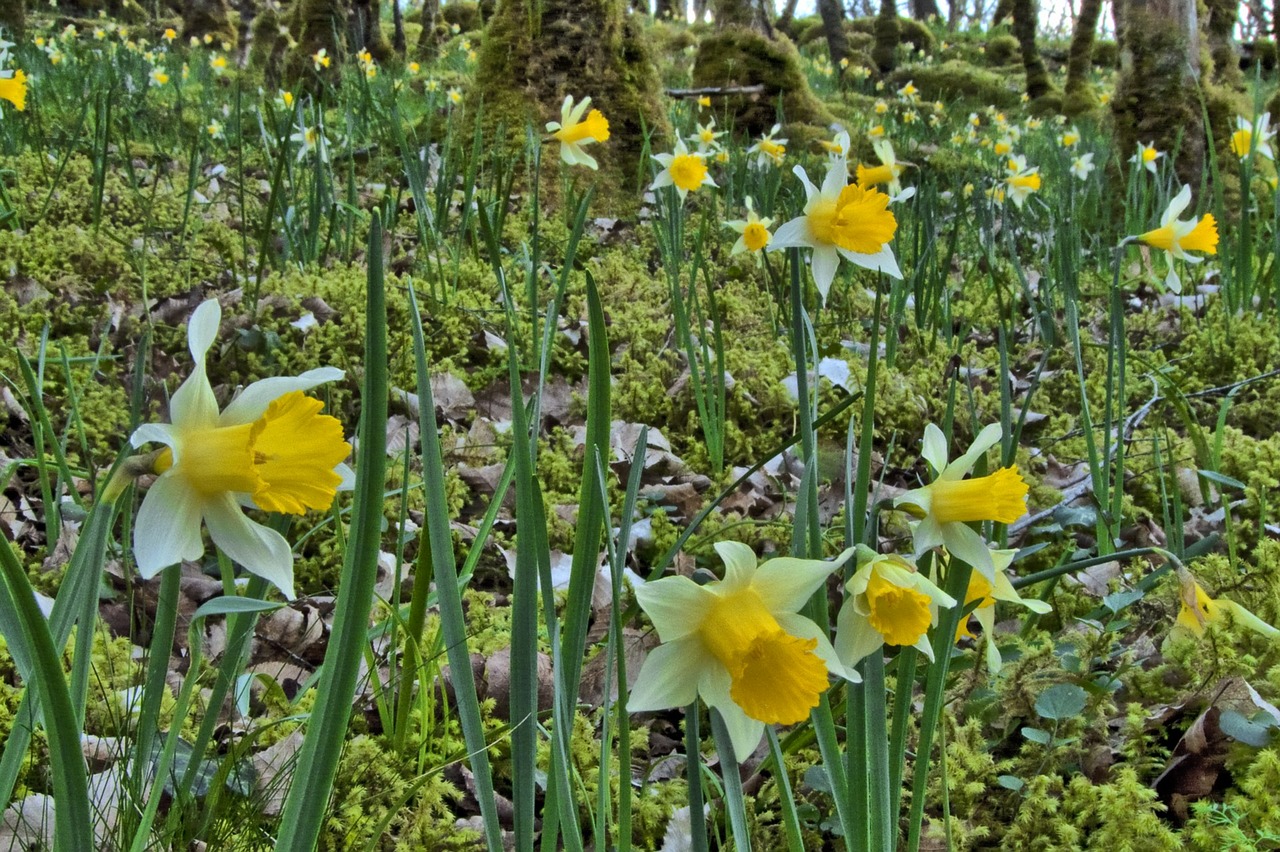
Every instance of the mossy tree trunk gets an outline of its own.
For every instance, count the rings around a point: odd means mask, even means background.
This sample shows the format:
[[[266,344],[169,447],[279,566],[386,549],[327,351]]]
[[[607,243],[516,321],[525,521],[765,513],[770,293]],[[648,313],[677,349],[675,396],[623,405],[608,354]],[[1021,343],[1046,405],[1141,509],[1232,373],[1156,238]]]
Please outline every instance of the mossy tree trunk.
[[[353,0],[351,25],[355,43],[364,48],[379,63],[385,62],[392,57],[392,49],[381,28],[381,0]]]
[[[403,56],[406,51],[406,37],[404,27],[403,14],[399,0],[393,0],[392,8],[393,12],[393,32],[392,47],[397,55]]]
[[[312,57],[323,48],[330,60],[329,67],[318,72],[330,77],[336,77],[342,56],[349,9],[345,0],[296,0],[290,29],[295,34],[297,41],[287,60],[286,79],[292,82],[314,80],[314,66]]]
[[[950,0],[947,21],[948,28],[951,32],[957,30],[961,17],[965,10],[967,4],[958,0]]]
[[[1203,174],[1206,152],[1206,141],[1202,109],[1197,95],[1200,71],[1196,0],[1126,0],[1123,16],[1125,36],[1121,53],[1121,73],[1112,102],[1116,130],[1117,160],[1126,164],[1140,142],[1155,145],[1159,150],[1171,152],[1180,143],[1175,167],[1182,182],[1198,186]]]
[[[654,8],[654,18],[660,20],[683,19],[684,6],[672,0],[656,0]]]
[[[822,21],[823,31],[826,38],[833,67],[839,69],[841,61],[849,54],[848,42],[844,30],[844,10],[839,0],[817,0],[817,5]]]
[[[718,32],[733,27],[741,27],[758,31],[772,37],[772,23],[764,2],[760,0],[712,0],[712,7]]]
[[[236,34],[230,22],[229,7],[226,0],[186,0],[183,7],[183,36],[185,40],[192,37],[203,38],[206,34],[214,36],[215,43],[226,42],[234,44],[236,40]]]
[[[1010,18],[1013,13],[1014,0],[998,0],[992,14],[991,25],[993,28]]]
[[[420,18],[422,27],[415,54],[421,59],[431,61],[437,56],[442,35],[437,31],[440,24],[440,0],[424,0]]]
[[[1102,8],[1102,0],[1082,0],[1069,48],[1067,80],[1065,86],[1067,113],[1072,114],[1084,111],[1091,107],[1096,99],[1089,82],[1096,33]]]
[[[790,32],[790,28],[797,10],[798,4],[798,0],[787,0],[783,10],[777,21],[777,27],[784,32]]]
[[[709,0],[693,0],[693,22],[701,22],[705,21],[709,6]]]
[[[0,4],[0,28],[10,40],[16,43],[21,43],[25,36],[25,0],[3,0]]]
[[[539,135],[546,120],[559,120],[561,104],[568,93],[579,99],[588,95],[609,121],[610,139],[588,150],[599,161],[601,188],[596,197],[601,200],[631,198],[631,186],[646,130],[662,137],[668,129],[660,82],[639,17],[626,14],[625,0],[541,0],[536,6],[528,0],[500,0],[480,46],[475,88],[467,96],[467,104],[484,102],[483,124],[487,142],[509,143],[514,151],[523,146],[526,124],[532,124]],[[549,146],[544,153],[544,174],[554,187],[558,150]],[[506,127],[507,140],[494,139],[498,126]]]
[[[1026,92],[1031,99],[1035,100],[1049,93],[1052,87],[1047,68],[1041,56],[1036,43],[1036,30],[1038,22],[1038,8],[1036,0],[1013,0],[1013,33],[1019,42],[1026,80]]]
[[[911,0],[910,5],[911,16],[916,20],[925,21],[931,18],[940,16],[940,10],[936,0]]]
[[[1234,30],[1239,14],[1239,0],[1205,0],[1207,15],[1203,23],[1204,33],[1214,65],[1213,70],[1213,81],[1220,84],[1242,89],[1244,85],[1244,77],[1239,66],[1240,50],[1233,37]]]
[[[882,0],[874,29],[874,42],[872,57],[881,73],[887,73],[893,69],[896,63],[896,50],[899,42],[900,32],[896,2],[892,0]]]
[[[263,74],[264,82],[270,90],[276,88],[281,84],[285,56],[288,50],[289,39],[287,31],[282,32],[281,21],[275,4],[265,4],[253,19],[250,32],[248,62],[250,67],[260,69]]]

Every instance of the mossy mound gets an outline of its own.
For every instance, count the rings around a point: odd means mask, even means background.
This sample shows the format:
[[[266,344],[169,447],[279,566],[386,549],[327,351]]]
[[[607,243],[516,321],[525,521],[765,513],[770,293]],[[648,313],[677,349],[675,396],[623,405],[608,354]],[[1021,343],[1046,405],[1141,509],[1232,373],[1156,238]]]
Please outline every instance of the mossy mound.
[[[1010,108],[1020,101],[1020,93],[1008,87],[1008,76],[1002,76],[988,69],[982,69],[960,60],[950,60],[940,64],[923,64],[903,66],[890,76],[892,86],[901,86],[911,79],[920,91],[922,99],[928,101],[937,100],[962,99],[985,106],[989,105],[1001,108]]]
[[[1278,62],[1278,55],[1276,43],[1268,39],[1253,40],[1241,43],[1241,65],[1243,70],[1250,71],[1260,65],[1263,71],[1270,73],[1276,70]]]
[[[994,67],[1006,66],[1020,62],[1020,47],[1016,38],[1009,34],[996,35],[987,41],[984,56],[988,65]]]
[[[1109,69],[1119,68],[1120,56],[1119,46],[1115,41],[1098,39],[1094,44],[1092,56],[1092,62],[1095,67]]]
[[[259,12],[253,21],[250,32],[250,46],[248,59],[249,67],[261,71],[267,88],[276,88],[281,81],[290,38],[288,29],[284,26],[275,4],[269,4]]]
[[[450,3],[441,7],[440,15],[446,26],[450,28],[457,26],[460,32],[480,31],[484,26],[484,20],[478,3],[463,0],[463,2]]]
[[[910,44],[914,51],[924,50],[927,55],[934,52],[936,44],[933,34],[924,23],[910,18],[899,17],[898,24],[899,42]],[[873,16],[854,19],[849,25],[854,31],[874,35],[877,18]]]
[[[183,38],[203,38],[211,35],[215,43],[235,45],[238,41],[237,27],[233,23],[231,14],[225,0],[189,0],[184,9],[184,25],[182,33]]]
[[[783,35],[772,41],[760,33],[744,28],[730,27],[702,39],[693,69],[694,87],[740,87],[762,85],[765,91],[757,95],[736,95],[723,98],[726,109],[733,115],[735,127],[753,135],[767,131],[777,120],[779,100],[783,116],[788,123],[827,125],[832,121],[831,113],[811,92],[801,67],[799,54],[792,42]]]
[[[526,126],[531,123],[539,133],[546,121],[560,119],[560,106],[566,94],[591,98],[610,123],[610,139],[589,151],[599,161],[602,189],[618,189],[634,178],[636,165],[643,151],[646,132],[666,135],[667,121],[656,68],[651,60],[647,37],[637,16],[626,16],[621,0],[543,0],[541,26],[535,35],[529,27],[529,7],[525,0],[505,0],[489,24],[480,50],[475,89],[468,101],[484,104],[479,115],[486,137],[492,137],[499,126],[506,127],[507,140],[514,151],[524,143]],[[602,191],[596,197],[622,203],[633,194]]]

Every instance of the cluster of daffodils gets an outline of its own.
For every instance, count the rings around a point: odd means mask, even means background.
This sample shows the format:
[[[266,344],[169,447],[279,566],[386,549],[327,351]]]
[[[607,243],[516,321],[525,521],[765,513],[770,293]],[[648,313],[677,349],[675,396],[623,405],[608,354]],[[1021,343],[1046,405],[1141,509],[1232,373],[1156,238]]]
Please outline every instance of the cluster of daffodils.
[[[372,80],[377,76],[378,71],[376,62],[370,52],[366,49],[363,49],[357,53],[357,60],[360,70],[365,74],[366,78]]]
[[[1009,523],[1024,513],[1027,486],[1012,465],[986,477],[966,478],[975,464],[1001,437],[998,424],[985,428],[968,452],[949,464],[942,432],[932,425],[926,430],[923,454],[936,473],[934,482],[899,497],[896,505],[914,515],[915,557],[878,553],[862,544],[827,561],[777,557],[758,566],[755,554],[742,543],[722,542],[715,546],[725,567],[724,579],[701,585],[686,577],[668,577],[641,586],[635,593],[663,643],[645,661],[627,706],[637,712],[690,705],[700,697],[722,715],[739,758],[756,750],[766,725],[801,723],[819,703],[833,676],[854,683],[861,681],[854,667],[867,656],[889,647],[914,647],[933,658],[929,630],[938,624],[940,609],[962,605],[919,569],[914,560],[934,549],[949,555],[934,564],[961,558],[974,568],[964,606],[977,603],[973,612],[987,642],[986,658],[993,673],[1000,668],[1000,657],[991,640],[996,600],[1018,603],[1040,614],[1050,609],[1045,602],[1020,598],[1006,574],[1014,552],[992,549],[969,524],[987,521]],[[798,611],[852,557],[857,566],[846,584],[834,639]]]
[[[168,424],[145,424],[130,437],[134,447],[157,443],[163,447],[145,459],[155,476],[135,520],[133,545],[139,570],[146,579],[179,561],[200,559],[205,550],[200,528],[206,527],[214,544],[230,559],[276,586],[288,598],[294,597],[292,552],[282,534],[247,517],[242,507],[296,515],[329,508],[337,491],[350,489],[355,477],[344,462],[350,451],[339,420],[321,413],[322,403],[303,392],[343,377],[343,371],[330,367],[315,369],[296,377],[265,378],[248,386],[220,412],[206,372],[206,359],[219,330],[221,311],[216,299],[202,303],[188,321],[189,348],[195,365],[190,375],[171,398]]]
[[[1166,288],[1173,293],[1181,293],[1181,282],[1174,264],[1175,259],[1191,264],[1201,263],[1204,258],[1188,252],[1198,252],[1209,255],[1216,254],[1219,237],[1213,214],[1187,219],[1178,218],[1190,204],[1191,192],[1189,185],[1183,185],[1180,191],[1169,203],[1161,219],[1160,226],[1137,236],[1137,240],[1164,252],[1168,270],[1164,283]]]

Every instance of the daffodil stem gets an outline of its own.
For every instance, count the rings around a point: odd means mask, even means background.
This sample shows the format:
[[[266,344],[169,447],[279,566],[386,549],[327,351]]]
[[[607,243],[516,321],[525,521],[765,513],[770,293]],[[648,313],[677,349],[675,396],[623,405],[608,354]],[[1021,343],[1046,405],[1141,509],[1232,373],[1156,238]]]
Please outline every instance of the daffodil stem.
[[[868,779],[868,809],[870,820],[871,848],[892,852],[896,844],[897,815],[891,809],[892,796],[890,789],[889,753],[888,749],[885,671],[883,649],[878,649],[863,660],[863,684],[859,687],[864,693],[866,740],[865,765],[864,770]]]
[[[789,852],[803,852],[804,848],[802,831],[788,774],[786,770],[785,757],[773,726],[766,726],[765,732],[771,755],[776,768],[774,780],[777,785],[784,829]]]
[[[739,761],[734,751],[725,723],[716,709],[711,708],[710,713],[713,736],[720,759],[721,771],[724,788],[724,802],[729,814],[731,832],[736,848],[742,852],[750,852],[751,847],[750,832],[745,811]]]
[[[696,700],[685,708],[685,730],[686,768],[688,794],[687,798],[690,811],[690,852],[708,852],[708,842],[706,832],[706,821],[703,814],[704,806],[701,772],[702,773],[699,704]]]

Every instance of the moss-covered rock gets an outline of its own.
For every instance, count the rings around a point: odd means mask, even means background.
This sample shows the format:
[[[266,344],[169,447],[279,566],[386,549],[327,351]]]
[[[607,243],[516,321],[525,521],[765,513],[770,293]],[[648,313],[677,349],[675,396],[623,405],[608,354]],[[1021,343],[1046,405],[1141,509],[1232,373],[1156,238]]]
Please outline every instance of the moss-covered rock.
[[[484,20],[478,3],[467,0],[460,2],[452,2],[445,4],[441,7],[441,16],[446,26],[451,29],[456,26],[459,32],[465,33],[481,30],[484,26]]]
[[[260,10],[254,19],[250,33],[249,67],[260,71],[268,89],[275,89],[283,78],[284,64],[291,38],[287,27],[282,20],[277,3],[269,3]]]
[[[727,111],[733,115],[736,127],[752,135],[766,131],[777,121],[779,100],[786,122],[828,125],[832,119],[831,114],[809,88],[800,63],[800,57],[794,45],[784,36],[771,40],[762,34],[746,28],[730,27],[706,37],[700,43],[693,70],[693,82],[696,87],[734,87],[762,85],[765,91],[758,95],[732,95],[723,99]]]
[[[994,36],[988,40],[983,54],[988,65],[995,67],[1006,66],[1016,63],[1019,58],[1019,45],[1017,39],[1012,35],[1007,33]]]
[[[911,45],[912,49],[918,51],[922,49],[927,53],[933,53],[936,47],[936,40],[932,32],[923,22],[905,17],[897,17],[899,38],[901,42]],[[876,31],[876,25],[877,17],[860,17],[853,20],[850,25],[854,31],[874,35]]]
[[[960,60],[950,60],[940,64],[922,64],[905,66],[894,72],[890,79],[894,85],[901,85],[912,79],[925,101],[960,99],[972,102],[977,105],[1004,108],[1012,107],[1019,102],[1019,94],[1008,86],[1008,78],[990,70],[976,67]]]

